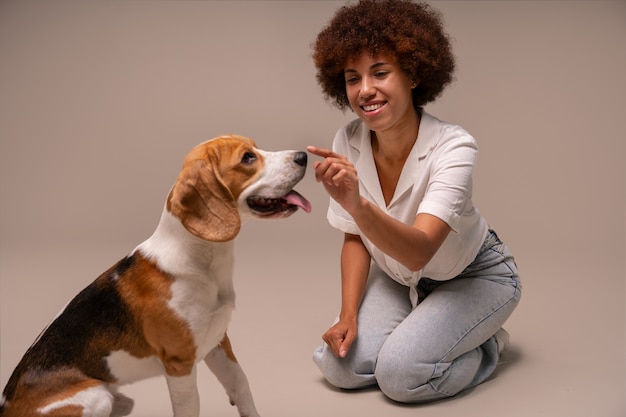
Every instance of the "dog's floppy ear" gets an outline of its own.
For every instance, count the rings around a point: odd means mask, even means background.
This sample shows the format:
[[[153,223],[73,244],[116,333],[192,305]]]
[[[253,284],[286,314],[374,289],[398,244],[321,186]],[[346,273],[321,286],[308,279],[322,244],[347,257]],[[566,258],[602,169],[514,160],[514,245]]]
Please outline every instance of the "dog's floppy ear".
[[[240,230],[241,224],[236,202],[231,192],[221,179],[218,171],[210,161],[200,159],[191,162],[184,167],[168,197],[167,204],[168,211],[180,219],[183,225],[188,231],[196,236],[209,241],[223,242],[234,239]]]

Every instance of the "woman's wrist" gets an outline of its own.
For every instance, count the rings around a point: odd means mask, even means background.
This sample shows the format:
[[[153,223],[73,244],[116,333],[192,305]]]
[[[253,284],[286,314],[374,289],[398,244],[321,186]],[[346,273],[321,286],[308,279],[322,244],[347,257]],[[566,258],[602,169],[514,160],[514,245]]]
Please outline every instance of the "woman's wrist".
[[[354,206],[346,210],[357,223],[363,219],[366,213],[367,207],[368,209],[369,204],[368,200],[361,196],[359,196],[357,202]]]
[[[355,311],[356,312],[349,311],[351,312],[341,312],[339,316],[339,320],[343,322],[352,322],[356,323],[358,315],[359,314]]]

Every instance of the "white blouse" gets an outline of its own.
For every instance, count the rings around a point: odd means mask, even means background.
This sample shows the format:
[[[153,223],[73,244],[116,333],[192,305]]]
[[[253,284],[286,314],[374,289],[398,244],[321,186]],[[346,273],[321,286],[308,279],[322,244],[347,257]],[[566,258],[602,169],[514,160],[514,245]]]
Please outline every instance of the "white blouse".
[[[413,307],[417,305],[416,285],[422,276],[437,280],[446,280],[456,277],[473,261],[487,234],[488,226],[486,221],[472,203],[472,176],[478,148],[475,139],[461,127],[443,122],[423,111],[417,139],[405,163],[392,200],[386,206],[372,153],[370,131],[359,118],[352,121],[338,131],[333,142],[333,151],[345,156],[355,165],[359,178],[360,194],[392,217],[407,224],[413,224],[417,213],[429,213],[448,223],[452,230],[438,251],[422,270],[413,272],[381,251],[363,235],[350,215],[331,198],[327,215],[327,219],[332,226],[346,233],[360,235],[375,264],[397,282],[410,287],[410,297]]]

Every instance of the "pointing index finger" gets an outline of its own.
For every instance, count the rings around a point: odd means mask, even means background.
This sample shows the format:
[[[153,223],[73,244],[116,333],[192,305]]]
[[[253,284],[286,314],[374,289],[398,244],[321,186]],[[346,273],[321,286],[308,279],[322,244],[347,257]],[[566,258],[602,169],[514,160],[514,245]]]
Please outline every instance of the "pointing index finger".
[[[325,158],[335,155],[331,150],[323,148],[320,148],[313,146],[308,145],[306,150],[315,155]]]

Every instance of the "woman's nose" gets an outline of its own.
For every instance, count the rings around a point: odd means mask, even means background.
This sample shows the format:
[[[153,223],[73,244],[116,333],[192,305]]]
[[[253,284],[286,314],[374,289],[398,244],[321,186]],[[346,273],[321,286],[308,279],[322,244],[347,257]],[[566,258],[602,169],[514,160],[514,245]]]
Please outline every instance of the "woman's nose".
[[[367,77],[363,77],[361,81],[360,92],[360,96],[363,98],[367,98],[371,97],[375,94],[375,90],[373,82]]]

